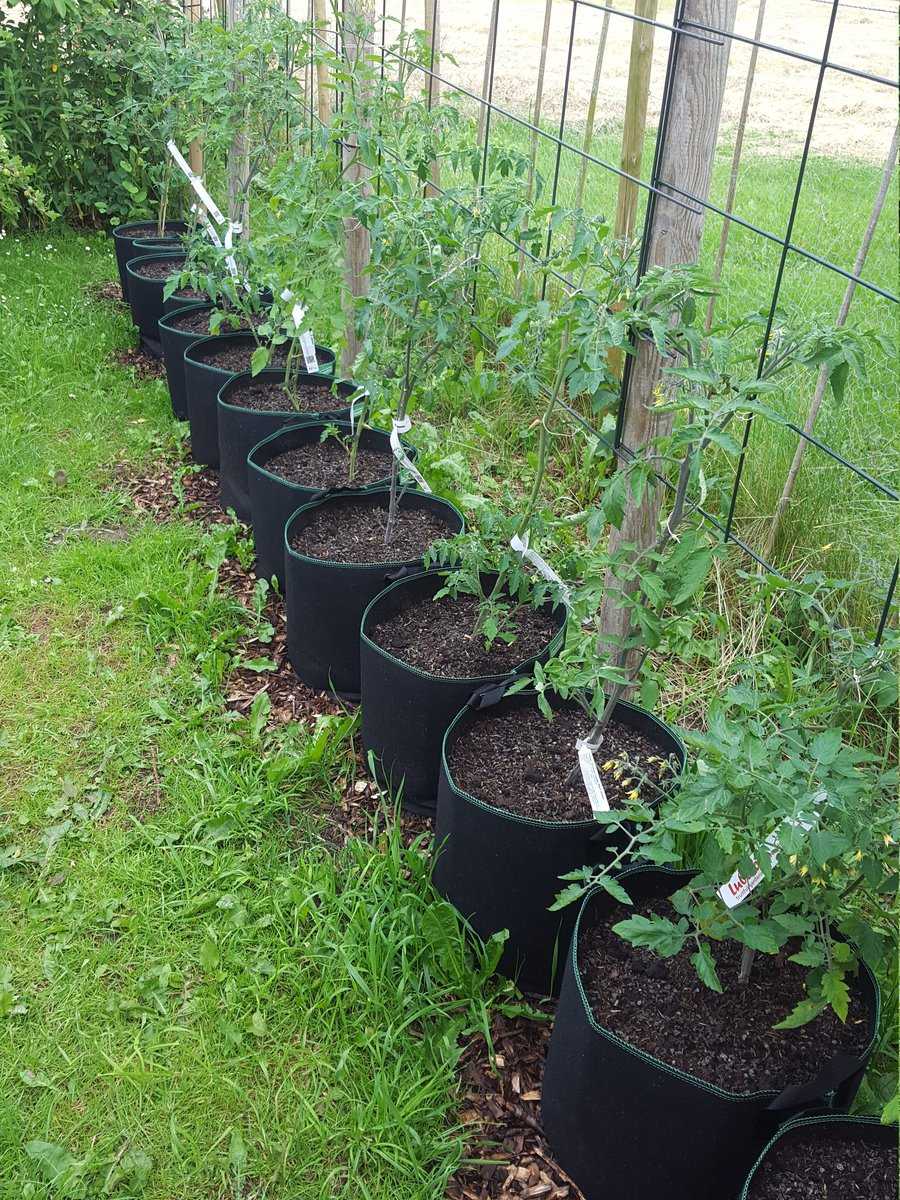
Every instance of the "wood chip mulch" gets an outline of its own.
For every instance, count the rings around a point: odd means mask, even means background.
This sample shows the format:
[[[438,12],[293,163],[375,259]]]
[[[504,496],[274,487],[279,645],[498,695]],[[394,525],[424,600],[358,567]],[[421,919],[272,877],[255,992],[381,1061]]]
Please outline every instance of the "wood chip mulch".
[[[464,1098],[460,1119],[470,1130],[466,1158],[478,1161],[462,1167],[450,1182],[444,1200],[584,1200],[582,1192],[555,1162],[540,1126],[540,1101],[543,1066],[552,1025],[553,1002],[540,1001],[537,1006],[548,1020],[531,1019],[525,1015],[507,1016],[495,1012],[491,1024],[492,1050],[481,1035],[465,1048],[459,1067]]]
[[[544,1059],[552,1022],[495,1013],[492,1018],[492,1050],[480,1035],[464,1049],[459,1067],[463,1101],[458,1119],[469,1130],[465,1163],[450,1181],[443,1200],[584,1200],[581,1192],[554,1160],[540,1126],[540,1094]],[[231,673],[226,686],[226,704],[245,716],[259,692],[267,692],[271,705],[268,724],[272,729],[289,722],[313,722],[318,715],[345,711],[339,703],[306,687],[297,679],[287,659],[283,601],[275,594],[268,599],[264,615],[276,630],[272,642],[247,641],[245,657],[269,657],[277,663],[276,671],[257,672],[239,667]],[[216,471],[191,469],[171,460],[162,462],[148,475],[136,477],[125,464],[118,464],[114,480],[127,492],[138,510],[162,522],[182,515],[206,524],[229,522],[218,504],[218,479]],[[326,839],[338,848],[354,837],[370,839],[394,817],[389,804],[369,777],[358,746],[340,801],[326,812]],[[233,558],[220,566],[220,583],[247,605],[257,580]],[[406,846],[433,830],[430,818],[400,813],[403,841]],[[552,1019],[553,1003],[541,1001],[541,1010]],[[174,488],[179,487],[184,498],[180,502]]]
[[[93,299],[113,304],[126,305],[118,280],[109,280],[88,285],[85,291]]]
[[[113,361],[124,367],[129,367],[133,369],[137,380],[143,381],[157,379],[165,379],[166,373],[164,364],[161,360],[146,352],[141,346],[117,351],[113,355]]]
[[[337,849],[353,838],[371,841],[394,819],[394,808],[392,800],[381,792],[377,784],[369,778],[367,766],[356,738],[353,768],[348,774],[340,803],[327,811],[324,815],[326,821],[325,838]],[[431,818],[401,811],[399,815],[401,835],[404,846],[408,848],[423,835],[427,835],[421,846],[425,854],[430,855],[433,824]]]

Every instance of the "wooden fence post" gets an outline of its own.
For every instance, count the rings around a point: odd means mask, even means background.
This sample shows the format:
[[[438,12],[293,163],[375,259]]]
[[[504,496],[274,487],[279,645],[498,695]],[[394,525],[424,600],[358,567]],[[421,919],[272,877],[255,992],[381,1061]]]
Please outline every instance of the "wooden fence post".
[[[672,34],[679,39],[669,65],[672,73],[670,107],[658,134],[663,140],[653,184],[658,187],[673,186],[705,200],[708,194],[726,80],[730,40]],[[666,267],[697,262],[706,210],[676,197],[678,204],[659,193],[649,196],[644,260],[648,266]],[[625,405],[619,442],[634,452],[671,430],[673,415],[654,412],[653,402],[661,377],[663,361],[651,341],[642,340],[637,348],[626,393],[621,402]],[[620,529],[611,531],[609,550],[613,554],[623,545],[633,545],[639,553],[657,541],[662,487],[649,487],[640,504],[629,496]],[[628,611],[619,603],[621,584],[609,571],[600,616],[599,650],[616,652],[629,631]],[[682,19],[689,28],[691,23],[732,31],[736,13],[736,0],[683,0]]]
[[[369,285],[367,270],[370,258],[370,241],[368,229],[353,216],[344,219],[346,296],[344,305],[346,321],[345,345],[342,356],[342,372],[349,377],[359,350],[355,316],[355,300],[367,294]],[[353,72],[354,120],[365,110],[365,102],[371,91],[371,81],[364,60],[369,51],[366,41],[371,37],[375,27],[375,0],[343,0],[343,48],[348,70]],[[345,186],[365,189],[369,171],[358,158],[358,139],[352,131],[348,131],[341,146]]]

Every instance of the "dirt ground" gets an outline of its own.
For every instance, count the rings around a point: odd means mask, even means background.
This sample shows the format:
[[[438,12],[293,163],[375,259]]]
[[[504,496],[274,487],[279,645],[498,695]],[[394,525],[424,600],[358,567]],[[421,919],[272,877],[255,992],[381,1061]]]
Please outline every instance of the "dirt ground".
[[[897,118],[897,91],[891,87],[827,71],[812,152],[882,162]],[[803,146],[818,70],[815,65],[764,50],[759,53],[747,132],[748,148],[757,153],[794,154]],[[493,101],[520,116],[527,116],[533,105],[546,0],[500,0]],[[896,79],[897,0],[856,0],[841,4],[832,42],[830,62]],[[481,93],[492,0],[440,0],[442,75],[472,92]],[[831,10],[830,0],[768,0],[761,40],[815,57],[821,57]],[[577,11],[567,118],[574,127],[585,119],[604,14],[582,2]],[[609,24],[598,105],[597,125],[622,121],[633,21],[613,14]],[[543,107],[543,120],[559,119],[573,0],[554,0]],[[735,42],[731,51],[721,137],[727,142],[740,110],[751,49]],[[670,36],[665,29],[655,29],[649,121],[657,120]],[[736,33],[753,37],[759,0],[738,0]],[[407,0],[408,23],[423,25],[424,0]],[[661,0],[658,21],[671,22],[673,1]],[[404,0],[388,0],[388,15],[399,19]],[[609,5],[633,13],[633,0],[615,0]]]

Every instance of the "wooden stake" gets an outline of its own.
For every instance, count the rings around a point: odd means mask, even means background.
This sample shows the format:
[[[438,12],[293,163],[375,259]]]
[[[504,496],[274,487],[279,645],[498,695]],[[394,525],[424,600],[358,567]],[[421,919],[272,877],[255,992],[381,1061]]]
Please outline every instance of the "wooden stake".
[[[249,191],[250,153],[246,130],[242,124],[234,133],[227,159],[228,215],[230,220],[241,225],[244,237],[250,235],[250,204]],[[244,19],[244,0],[227,0],[227,27],[230,33]],[[243,85],[243,75],[239,70],[233,78],[232,90],[238,92]]]
[[[724,207],[726,212],[732,212],[736,194],[742,150],[758,55],[758,48],[755,44],[752,48],[740,113],[736,130],[728,190]],[[731,221],[726,217],[723,224],[712,280],[717,284],[721,277],[731,225]],[[759,0],[754,41],[758,41],[761,36],[765,14],[766,0]],[[713,293],[708,299],[705,325],[706,333],[712,328],[716,297]]]
[[[897,159],[900,125],[895,130],[885,162],[878,192],[854,264],[852,274],[860,277],[888,193]],[[767,542],[767,554],[774,544],[782,518],[790,503],[807,447],[806,438],[799,438],[790,469],[774,514]],[[820,409],[827,389],[828,379],[827,370],[823,367],[818,375],[816,387],[803,427],[804,433],[811,435],[814,430]],[[847,284],[836,322],[836,327],[844,327],[857,285],[852,278]]]
[[[322,45],[315,38],[313,43],[319,55],[316,60],[317,104],[317,112],[319,120],[325,127],[329,124],[331,117],[331,101],[330,78],[328,63],[321,56]],[[314,18],[317,32],[322,36],[327,28],[327,0],[314,0]]]
[[[187,156],[191,169],[198,175],[203,175],[203,144],[201,138],[195,138],[190,142]],[[184,0],[184,12],[187,19],[191,24],[199,22],[202,18],[202,12],[200,0]]]
[[[540,129],[545,73],[553,4],[553,0],[546,0],[542,37],[534,104],[531,120],[536,129]],[[533,198],[539,133],[532,131],[531,138],[529,169],[527,183],[527,205],[531,204]],[[525,254],[520,249],[519,256],[517,291],[519,290],[524,270]]]
[[[610,13],[605,11],[603,19],[597,53],[582,148],[586,155],[591,152],[600,82],[608,35]],[[588,164],[588,160],[582,157],[577,187],[575,208],[582,207]]]
[[[355,301],[368,293],[369,281],[367,270],[370,258],[370,241],[368,229],[354,217],[344,218],[346,291],[344,305],[346,324],[345,344],[342,356],[342,372],[349,377],[359,350],[355,319]],[[354,113],[363,111],[372,84],[365,63],[368,48],[366,42],[376,27],[375,0],[344,0],[343,43],[347,66],[353,76],[351,84],[354,90]],[[358,159],[358,137],[352,132],[345,137],[342,147],[345,186],[366,190],[369,171]]]
[[[499,5],[499,0],[493,0],[492,4],[486,51],[481,95],[484,102],[479,105],[477,132],[477,143],[480,148],[484,143],[487,111],[486,106],[490,90],[491,78],[491,69],[496,39]]]
[[[620,167],[631,176],[640,177],[645,134],[655,27],[642,21],[633,21],[630,61]],[[633,235],[639,196],[639,185],[624,177],[620,177],[614,235],[618,238],[627,239]],[[655,20],[657,15],[658,0],[635,0],[635,15]]]
[[[431,75],[427,76],[426,98],[429,109],[440,104],[440,81],[433,76],[440,73],[440,15],[439,0],[425,0],[425,29],[427,41],[431,50],[430,61]],[[430,164],[430,183],[426,184],[425,194],[432,196],[437,195],[440,187],[440,162],[436,160]]]
[[[682,37],[673,66],[672,95],[657,178],[703,199],[707,198],[719,125],[727,71],[730,40],[723,37],[720,47],[693,37]],[[653,409],[664,363],[651,341],[639,342],[631,372],[622,437],[624,446],[636,451],[671,430],[673,416]],[[665,267],[697,261],[706,210],[674,203],[661,194],[654,197],[649,230],[648,265]],[[651,486],[638,504],[629,495],[621,528],[611,532],[608,551],[615,555],[622,545],[633,545],[638,553],[656,544],[663,488]],[[600,617],[599,654],[617,654],[630,629],[628,613],[620,601],[622,584],[609,572]],[[736,0],[685,0],[682,20],[731,31],[735,22]],[[635,656],[629,654],[625,664],[629,666]]]

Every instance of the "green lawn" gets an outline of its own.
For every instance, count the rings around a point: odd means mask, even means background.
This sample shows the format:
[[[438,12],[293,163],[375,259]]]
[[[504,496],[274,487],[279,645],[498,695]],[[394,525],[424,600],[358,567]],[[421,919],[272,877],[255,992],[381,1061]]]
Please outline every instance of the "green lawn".
[[[243,639],[258,635],[252,654],[265,654],[266,623],[217,585],[217,565],[240,546],[228,526],[209,532],[186,518],[160,525],[139,515],[115,482],[114,461],[147,466],[172,451],[177,436],[163,383],[138,383],[109,356],[132,340],[125,316],[85,294],[85,285],[113,274],[107,239],[56,233],[0,243],[0,563],[0,1199],[117,1196],[165,1200],[237,1198],[435,1200],[461,1157],[453,1076],[461,1032],[483,1025],[490,989],[465,949],[455,914],[431,895],[425,857],[390,834],[333,851],[321,835],[323,817],[353,779],[352,721],[337,715],[266,732],[264,709],[247,720],[225,711],[223,680]]]

